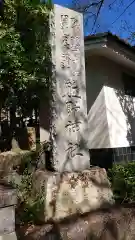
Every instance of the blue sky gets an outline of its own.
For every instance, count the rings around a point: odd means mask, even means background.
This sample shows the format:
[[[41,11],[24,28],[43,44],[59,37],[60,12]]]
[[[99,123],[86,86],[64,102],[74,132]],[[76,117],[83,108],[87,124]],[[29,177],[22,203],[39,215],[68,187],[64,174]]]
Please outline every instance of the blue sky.
[[[54,0],[54,3],[66,6],[67,5],[68,6],[71,2],[71,0]]]
[[[109,10],[109,4],[114,1],[114,0],[105,0],[105,6],[102,8],[101,13],[98,19],[97,24],[96,31],[99,32],[111,31],[113,33],[118,35],[123,38],[128,39],[128,38],[131,34],[130,35],[131,31],[135,30],[135,2],[131,5],[125,13],[115,22],[114,22],[117,18],[124,10],[133,0],[123,0],[123,4],[121,4],[121,0],[115,0],[115,1],[115,4],[113,5],[113,9]],[[55,3],[69,7],[72,1],[73,0],[54,0],[54,4]],[[91,33],[91,31],[93,23],[93,19],[89,19],[89,22],[85,28],[85,35],[87,35]]]

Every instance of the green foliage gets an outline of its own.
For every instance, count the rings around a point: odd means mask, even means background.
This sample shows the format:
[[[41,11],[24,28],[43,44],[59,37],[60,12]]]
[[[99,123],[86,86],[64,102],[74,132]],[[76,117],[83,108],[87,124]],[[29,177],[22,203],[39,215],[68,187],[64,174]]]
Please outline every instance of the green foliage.
[[[48,40],[49,28],[48,20],[49,18],[49,12],[51,7],[51,3],[41,4],[39,0],[11,0],[4,0],[3,13],[0,18],[0,86],[0,101],[2,106],[15,106],[20,109],[22,113],[26,112],[26,108],[30,109],[36,106],[37,109],[39,103],[39,99],[41,96],[42,90],[50,85],[51,73],[50,49]]]
[[[33,188],[33,175],[37,169],[38,162],[40,157],[43,152],[47,151],[50,147],[50,143],[46,142],[41,144],[40,143],[39,149],[38,147],[37,151],[33,151],[24,155],[23,156],[20,166],[18,168],[18,174],[20,174],[21,178],[21,182],[14,181],[10,182],[11,185],[16,189],[17,189],[18,202],[17,211],[17,216],[19,220],[20,223],[40,223],[39,220],[44,211],[43,206],[44,208],[44,186],[41,186],[41,189],[39,189],[39,192],[35,192]]]
[[[17,190],[18,194],[18,199],[17,216],[18,218],[20,223],[22,224],[27,223],[39,223],[39,217],[43,211],[44,201],[44,194],[42,193],[33,194],[32,188],[33,189],[32,183],[33,177],[33,173],[28,171],[26,168],[25,171],[23,173],[21,183],[15,186]]]
[[[130,163],[114,165],[113,167],[109,172],[110,179],[112,184],[112,188],[114,193],[114,195],[116,202],[120,202],[130,203],[135,202],[135,162],[130,162]]]
[[[19,221],[20,224],[29,223],[38,223],[40,214],[43,212],[44,194],[42,194],[42,190],[38,193],[33,192],[33,174],[35,173],[36,169],[36,164],[38,153],[39,152],[30,152],[30,153],[23,156],[20,166],[18,166],[18,173],[21,177],[21,181],[14,181],[14,178],[10,183],[17,191],[18,200],[18,204],[16,209],[17,217]]]
[[[35,170],[37,157],[38,157],[38,152],[36,151],[29,151],[31,152],[24,154],[26,155],[23,155],[21,162],[19,166],[19,174],[24,174],[27,168],[27,173],[31,173],[30,174]]]

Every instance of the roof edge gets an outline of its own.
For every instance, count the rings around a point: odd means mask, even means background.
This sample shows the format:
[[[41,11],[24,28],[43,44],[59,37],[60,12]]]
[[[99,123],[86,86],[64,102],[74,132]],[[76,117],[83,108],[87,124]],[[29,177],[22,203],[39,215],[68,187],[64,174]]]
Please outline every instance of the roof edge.
[[[135,47],[131,46],[128,42],[120,38],[116,35],[115,35],[110,32],[106,32],[102,33],[99,33],[91,35],[85,36],[84,41],[86,42],[84,43],[92,41],[100,40],[102,41],[103,39],[107,41],[107,42],[111,42],[112,41],[117,43],[118,44],[119,44],[129,51],[132,51],[130,52],[135,53]]]

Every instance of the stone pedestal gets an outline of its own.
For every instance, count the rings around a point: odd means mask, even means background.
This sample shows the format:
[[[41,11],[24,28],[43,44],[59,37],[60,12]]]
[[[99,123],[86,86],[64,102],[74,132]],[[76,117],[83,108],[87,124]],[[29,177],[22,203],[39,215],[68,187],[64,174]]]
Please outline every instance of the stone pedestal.
[[[42,210],[42,217],[41,221],[45,222],[47,221],[54,220],[52,221],[59,220],[65,218],[74,214],[81,213],[81,214],[102,208],[103,207],[108,207],[108,205],[112,205],[114,203],[113,194],[111,188],[105,169],[99,168],[90,168],[92,169],[79,172],[74,172],[70,173],[66,172],[62,174],[58,173],[53,173],[41,171],[37,171],[34,176],[33,182],[33,186],[36,192],[42,191],[44,189],[44,201],[44,214]]]
[[[2,185],[0,185],[0,240],[17,240],[17,238],[15,232],[15,206],[17,202],[16,194],[15,190],[9,188]]]

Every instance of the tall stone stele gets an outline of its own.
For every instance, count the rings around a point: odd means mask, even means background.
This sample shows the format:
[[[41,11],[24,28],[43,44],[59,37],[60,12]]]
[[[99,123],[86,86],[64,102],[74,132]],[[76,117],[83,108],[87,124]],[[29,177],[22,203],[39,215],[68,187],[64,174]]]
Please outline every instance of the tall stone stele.
[[[50,136],[53,148],[52,155],[52,162],[55,170],[60,172],[67,171],[79,171],[90,168],[90,159],[87,147],[87,115],[86,92],[85,73],[84,50],[83,18],[82,14],[58,5],[54,5],[54,8],[50,15],[50,39],[52,54],[53,71],[52,82],[52,96],[51,107]],[[45,129],[42,128],[40,132],[41,136],[41,140],[45,140]]]

